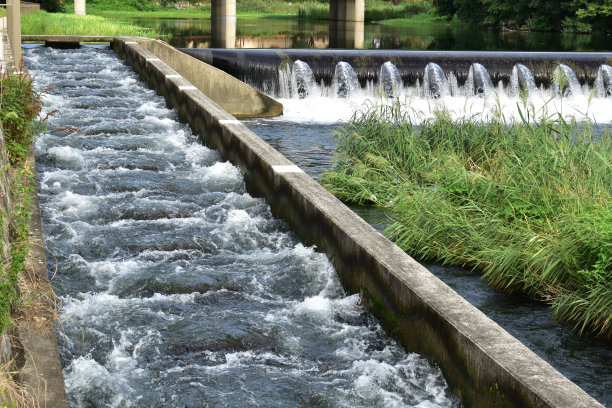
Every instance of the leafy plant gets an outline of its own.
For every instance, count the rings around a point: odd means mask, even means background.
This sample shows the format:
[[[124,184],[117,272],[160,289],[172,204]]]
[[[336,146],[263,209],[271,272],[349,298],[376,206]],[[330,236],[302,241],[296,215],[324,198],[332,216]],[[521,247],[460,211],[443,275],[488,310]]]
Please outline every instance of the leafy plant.
[[[33,134],[41,129],[42,124],[48,116],[41,116],[42,108],[42,93],[38,93],[34,90],[31,78],[26,73],[16,74],[5,73],[0,79],[0,118],[11,163],[19,163],[24,162],[33,139]]]

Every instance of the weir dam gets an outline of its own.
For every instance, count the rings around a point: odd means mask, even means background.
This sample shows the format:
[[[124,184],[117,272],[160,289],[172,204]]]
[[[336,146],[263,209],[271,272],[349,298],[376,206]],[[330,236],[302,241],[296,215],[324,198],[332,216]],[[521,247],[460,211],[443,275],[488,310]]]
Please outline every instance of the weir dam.
[[[61,109],[49,127],[61,130],[43,135],[36,141],[37,173],[46,240],[61,270],[56,279],[62,301],[61,316],[66,333],[58,336],[70,404],[77,406],[420,406],[602,406],[450,289],[323,189],[306,173],[257,137],[247,127],[208,98],[145,39],[113,39],[112,47],[137,73],[133,73],[111,49],[95,47],[67,50],[36,47],[26,50],[26,63],[41,89],[53,85],[46,99],[47,109]],[[314,84],[289,78],[294,94],[320,92],[324,86],[313,71]],[[401,74],[386,92],[395,92],[406,81]],[[153,89],[145,88],[138,75]]]

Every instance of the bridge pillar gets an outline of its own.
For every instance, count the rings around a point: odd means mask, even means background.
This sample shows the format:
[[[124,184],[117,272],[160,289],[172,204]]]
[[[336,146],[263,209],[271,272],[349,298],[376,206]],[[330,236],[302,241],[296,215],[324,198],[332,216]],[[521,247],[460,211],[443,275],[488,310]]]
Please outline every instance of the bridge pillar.
[[[346,21],[363,22],[365,13],[365,0],[330,0],[330,21]]]
[[[20,0],[7,0],[7,28],[11,51],[15,65],[15,70],[20,70],[20,65],[22,60],[21,41],[21,23]]]
[[[86,0],[74,0],[74,14],[81,15],[86,15]]]
[[[236,0],[212,0],[211,9],[211,31],[212,39],[211,44],[213,48],[235,48],[236,44]]]

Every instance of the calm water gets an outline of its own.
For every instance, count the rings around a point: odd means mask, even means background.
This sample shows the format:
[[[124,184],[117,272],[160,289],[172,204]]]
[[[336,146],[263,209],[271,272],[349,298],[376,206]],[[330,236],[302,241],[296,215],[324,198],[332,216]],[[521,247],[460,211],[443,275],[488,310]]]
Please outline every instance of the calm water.
[[[77,133],[53,132],[41,136],[36,140],[37,176],[46,244],[55,257],[49,257],[49,271],[57,271],[53,284],[61,303],[59,314],[64,328],[58,330],[60,352],[71,407],[376,407],[457,407],[439,370],[421,356],[407,353],[384,333],[379,325],[360,305],[358,295],[346,296],[327,257],[300,243],[282,222],[273,217],[266,202],[247,195],[240,170],[200,144],[186,126],[177,122],[177,115],[109,49],[54,50],[40,47],[27,49],[24,57],[38,89],[54,86],[45,100],[45,110],[60,109],[47,128],[77,127]]]
[[[375,23],[366,23],[363,28],[362,48],[369,49],[460,50],[548,51],[612,51],[611,37],[600,33],[580,34],[504,32],[457,25],[441,24],[409,24],[383,25]],[[239,18],[236,25],[235,48],[347,48],[341,45],[330,44],[330,29],[327,21],[303,21],[287,18]],[[153,28],[159,32],[170,35],[169,44],[179,47],[211,47],[211,25],[209,17],[201,19],[131,19],[137,24],[146,27]]]

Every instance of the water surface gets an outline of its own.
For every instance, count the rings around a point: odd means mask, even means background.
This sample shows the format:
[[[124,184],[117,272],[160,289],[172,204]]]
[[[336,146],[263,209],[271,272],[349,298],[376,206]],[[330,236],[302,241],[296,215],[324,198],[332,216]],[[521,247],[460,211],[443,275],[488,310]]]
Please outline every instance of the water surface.
[[[241,171],[202,145],[155,94],[108,48],[88,47],[78,50],[58,50],[36,47],[25,50],[25,60],[39,90],[53,86],[45,100],[45,110],[60,109],[47,125],[51,132],[41,135],[35,143],[38,184],[46,245],[55,256],[48,258],[49,270],[60,301],[58,339],[70,406],[77,407],[300,407],[317,406],[334,407],[457,407],[438,368],[419,355],[407,353],[384,333],[380,326],[360,304],[358,295],[346,296],[327,257],[300,243],[283,222],[273,217],[267,203],[246,193]]]
[[[612,51],[610,36],[596,32],[589,34],[572,34],[541,32],[499,31],[458,24],[436,24],[408,23],[382,24],[374,22],[366,22],[363,28],[362,48],[367,49],[457,50],[506,51]],[[347,48],[330,42],[330,29],[328,21],[301,21],[296,18],[237,18],[235,48]],[[141,26],[151,28],[161,33],[169,35],[168,41],[172,46],[210,48],[212,39],[210,17],[186,19],[162,19],[138,18],[129,20]]]

